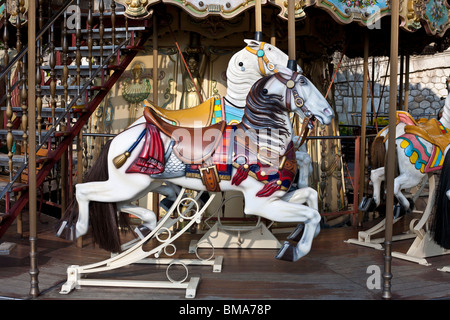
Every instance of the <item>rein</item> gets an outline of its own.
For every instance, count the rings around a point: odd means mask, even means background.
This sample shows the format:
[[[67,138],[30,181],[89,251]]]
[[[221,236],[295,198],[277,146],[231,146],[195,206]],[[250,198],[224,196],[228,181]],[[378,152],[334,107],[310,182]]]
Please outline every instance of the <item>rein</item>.
[[[290,98],[292,93],[294,98],[294,102],[296,107],[300,108],[305,115],[300,133],[302,137],[300,143],[294,148],[297,150],[302,146],[305,141],[307,136],[308,136],[309,130],[314,128],[309,126],[310,121],[315,119],[310,110],[306,106],[303,99],[300,96],[295,88],[295,84],[296,84],[295,80],[299,74],[298,72],[294,72],[289,80],[287,80],[278,73],[275,74],[276,78],[286,86],[286,105],[289,111],[291,111]]]
[[[262,74],[265,76],[266,74],[265,70],[264,65],[268,68],[267,69],[276,73],[278,72],[278,71],[273,63],[271,63],[265,54],[265,51],[263,50],[264,46],[266,43],[265,42],[261,42],[258,50],[254,49],[253,49],[248,46],[245,49],[251,53],[256,55],[258,58],[258,62],[259,68]]]

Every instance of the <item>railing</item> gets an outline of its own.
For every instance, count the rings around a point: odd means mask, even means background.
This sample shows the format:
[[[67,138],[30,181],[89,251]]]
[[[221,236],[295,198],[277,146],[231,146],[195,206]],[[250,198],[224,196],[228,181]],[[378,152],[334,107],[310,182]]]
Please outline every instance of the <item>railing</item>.
[[[16,28],[15,38],[17,54],[10,60],[8,43],[10,39],[9,29],[4,26],[3,35],[5,46],[4,68],[0,72],[0,79],[5,85],[6,93],[0,101],[4,114],[4,126],[6,130],[0,130],[0,135],[6,136],[6,143],[8,150],[9,181],[0,191],[0,199],[6,199],[7,213],[0,215],[0,221],[10,216],[9,195],[16,190],[16,183],[30,164],[28,158],[32,152],[46,149],[49,155],[43,164],[56,163],[51,157],[61,158],[63,151],[58,146],[69,135],[74,139],[82,140],[82,135],[72,137],[73,133],[81,130],[82,124],[74,124],[72,111],[75,106],[84,103],[85,109],[77,113],[76,122],[86,122],[88,118],[81,116],[88,107],[94,110],[104,96],[102,90],[108,91],[113,82],[108,80],[113,77],[116,82],[120,74],[125,70],[126,64],[122,65],[120,51],[126,47],[133,49],[135,35],[133,31],[129,32],[127,18],[123,16],[125,28],[116,28],[116,3],[112,1],[109,13],[105,14],[104,0],[89,0],[87,10],[77,16],[82,22],[71,28],[67,25],[73,4],[80,9],[80,0],[68,0],[53,14],[51,1],[48,2],[48,20],[43,16],[47,9],[43,0],[36,1],[33,25],[39,26],[35,36],[29,36],[28,39],[36,39],[33,45],[22,46],[24,33],[20,22],[24,17],[22,1],[16,0],[11,13],[5,13],[5,24],[9,24],[13,15]],[[36,100],[27,105],[27,73],[32,69],[36,69],[35,76],[31,73],[30,79],[35,79],[35,88],[28,88],[35,90]],[[27,112],[35,102],[36,135],[29,132]],[[88,51],[89,73],[81,73],[81,50]],[[24,150],[22,160],[18,163],[13,147],[23,141]],[[113,70],[116,75],[105,73],[110,64],[116,65],[121,71]],[[28,135],[38,142],[33,144],[34,150],[29,150]],[[69,72],[75,79],[76,85],[72,87],[69,84]],[[94,46],[94,33],[98,33],[100,44]],[[65,142],[63,147],[71,150],[73,145],[73,143]],[[62,67],[62,75],[57,72],[57,60]],[[46,95],[50,99],[47,109],[43,100]],[[73,61],[77,71],[71,72],[69,66]],[[69,174],[72,174],[72,160],[69,156]],[[45,55],[49,57],[48,63],[42,66],[42,62]],[[10,81],[15,77],[12,72],[16,66],[17,81]],[[49,71],[49,78],[43,77],[43,70]],[[94,1],[98,3],[98,11],[94,12]],[[56,48],[58,37],[61,41],[61,48]],[[106,39],[110,40],[111,45],[106,48]],[[69,38],[74,48],[69,50]],[[20,122],[23,130],[16,130]],[[61,23],[61,34],[56,32]],[[27,60],[30,56],[29,61],[30,70],[27,69]],[[56,85],[60,80],[63,90]],[[61,181],[61,186],[72,181]],[[12,122],[14,112],[18,117]],[[61,59],[56,58],[58,49]],[[94,85],[96,78],[101,84]],[[3,231],[0,224],[0,238]],[[86,26],[86,30],[81,29],[81,25]],[[83,168],[76,173],[81,175]],[[111,19],[106,22],[105,15]],[[29,46],[34,53],[30,55]],[[56,108],[58,101],[62,105]],[[82,151],[77,157],[82,158]],[[39,182],[44,181],[39,175]],[[51,117],[44,115],[51,113]],[[94,16],[98,22],[94,22]],[[22,137],[18,136],[21,131]]]
[[[8,118],[8,133],[7,137],[9,164],[10,180],[0,193],[0,200],[4,197],[6,193],[11,192],[13,185],[18,179],[28,165],[26,158],[23,165],[17,170],[15,175],[12,176],[13,169],[12,164],[12,146],[10,147],[12,143],[12,127],[10,121],[13,112],[10,99],[11,99],[10,93],[21,84],[25,88],[25,82],[23,79],[19,79],[9,88],[10,77],[11,69],[20,62],[28,52],[28,44],[17,54],[14,57],[5,67],[0,73],[0,81],[4,79],[7,75],[6,88],[7,93],[0,103],[3,103],[5,98],[7,101],[7,107],[6,114]],[[40,30],[36,35],[36,41],[40,41],[42,37],[57,20],[58,18],[62,16],[67,9],[75,0],[68,0],[55,15],[52,16],[49,20]],[[6,28],[7,20],[5,23],[3,38],[6,46],[5,51],[5,60],[9,61],[8,49],[9,49],[7,45],[9,38],[7,27]],[[20,21],[20,16],[16,10],[17,21]],[[7,12],[5,8],[5,21],[7,18]],[[35,150],[37,152],[42,145],[41,145]],[[19,1],[15,4],[19,7]],[[22,69],[25,70],[25,63]],[[39,2],[42,6],[42,1]],[[40,11],[42,15],[42,10],[40,10]]]

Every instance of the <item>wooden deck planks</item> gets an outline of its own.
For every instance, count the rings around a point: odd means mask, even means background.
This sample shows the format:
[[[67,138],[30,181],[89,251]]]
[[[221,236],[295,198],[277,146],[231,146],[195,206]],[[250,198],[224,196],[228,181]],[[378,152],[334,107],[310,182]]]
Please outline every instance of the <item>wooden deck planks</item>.
[[[350,227],[323,230],[315,240],[311,252],[296,263],[291,263],[274,259],[277,250],[235,249],[216,249],[215,254],[224,256],[222,273],[213,273],[210,266],[189,266],[189,276],[200,276],[200,282],[195,300],[224,299],[319,299],[348,300],[352,299],[375,300],[381,299],[381,289],[369,290],[366,285],[368,276],[367,269],[370,265],[378,266],[383,270],[383,251],[343,243],[346,239],[357,236],[358,229]],[[39,226],[38,249],[39,286],[42,293],[37,299],[42,300],[151,300],[155,299],[162,300],[186,299],[184,290],[92,287],[83,287],[66,295],[59,294],[62,283],[66,280],[67,267],[74,264],[83,265],[98,262],[108,258],[110,253],[93,246],[89,237],[85,237],[85,246],[79,249],[72,243],[55,237],[53,231],[54,218],[43,215],[42,219],[50,223]],[[450,256],[429,258],[432,266],[422,266],[395,258],[392,263],[393,272],[392,289],[394,299],[450,299],[450,273],[438,272],[437,268],[450,264]],[[17,243],[16,247],[9,256],[0,256],[0,296],[27,299],[29,290],[29,249],[28,238],[20,239],[12,227],[1,240]],[[165,280],[165,267],[152,265],[132,265],[102,274],[92,276],[98,278],[157,280]],[[199,239],[200,235],[185,234],[176,242],[178,258],[195,258],[195,255],[186,253],[190,239]],[[402,252],[411,244],[412,240],[394,243],[394,250]],[[277,235],[282,242],[286,235]]]

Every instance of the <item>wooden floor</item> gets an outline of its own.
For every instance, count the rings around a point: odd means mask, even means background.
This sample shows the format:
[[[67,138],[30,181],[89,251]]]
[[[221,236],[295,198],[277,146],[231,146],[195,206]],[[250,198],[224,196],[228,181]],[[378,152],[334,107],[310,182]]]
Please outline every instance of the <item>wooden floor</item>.
[[[315,240],[311,251],[307,256],[294,263],[274,259],[277,250],[267,249],[215,249],[215,256],[224,256],[222,272],[213,274],[211,266],[189,266],[189,277],[200,277],[200,281],[196,294],[195,300],[227,299],[282,299],[382,300],[380,289],[369,289],[367,285],[369,265],[379,266],[383,273],[383,251],[344,243],[345,239],[357,237],[358,230],[352,226],[330,229],[323,229]],[[55,219],[42,214],[42,219],[46,224],[39,223],[38,258],[40,295],[36,300],[165,300],[185,299],[185,289],[163,289],[88,287],[83,287],[66,295],[59,294],[62,285],[66,280],[66,270],[69,265],[83,265],[101,261],[108,258],[109,254],[103,250],[93,247],[88,236],[84,240],[84,248],[77,248],[73,243],[56,238],[53,231]],[[392,287],[393,299],[450,299],[450,273],[441,272],[436,269],[450,264],[450,255],[427,259],[432,266],[423,266],[394,258],[392,262]],[[15,232],[13,225],[0,241],[14,242],[16,246],[10,255],[0,255],[0,299],[29,299],[29,247],[27,228],[25,223],[25,239],[21,239]],[[154,265],[132,265],[96,277],[123,279],[166,280],[166,267]],[[186,253],[190,239],[198,239],[201,235],[185,234],[177,241],[177,258],[195,258],[194,254]],[[406,252],[413,240],[405,240],[393,244],[393,251]],[[178,269],[172,268],[172,277],[177,276]],[[286,234],[277,235],[283,242]]]

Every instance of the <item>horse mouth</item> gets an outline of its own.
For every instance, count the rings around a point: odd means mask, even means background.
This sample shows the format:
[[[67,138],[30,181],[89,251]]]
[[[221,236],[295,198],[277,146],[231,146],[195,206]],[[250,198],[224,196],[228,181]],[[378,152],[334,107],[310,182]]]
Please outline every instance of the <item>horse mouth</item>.
[[[316,117],[313,115],[309,120],[308,125],[309,129],[313,129],[315,125]]]
[[[324,108],[321,115],[316,115],[316,116],[321,123],[325,125],[330,124],[332,119],[334,118],[334,114],[333,110],[329,107],[325,108]]]

